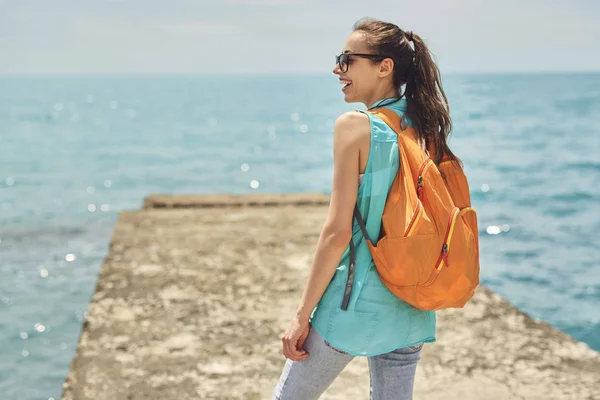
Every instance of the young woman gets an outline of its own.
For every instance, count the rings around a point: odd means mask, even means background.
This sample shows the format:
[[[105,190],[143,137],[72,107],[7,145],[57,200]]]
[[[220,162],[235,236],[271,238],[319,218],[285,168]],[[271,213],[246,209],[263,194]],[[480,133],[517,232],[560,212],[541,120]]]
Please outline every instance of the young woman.
[[[399,167],[398,135],[379,118],[370,113],[353,111],[339,116],[334,127],[334,175],[329,211],[318,242],[309,278],[296,314],[282,338],[284,355],[288,358],[273,394],[273,399],[317,399],[355,356],[368,356],[372,400],[412,399],[415,373],[423,343],[435,341],[436,319],[435,312],[416,309],[391,293],[381,281],[360,228],[353,220],[353,211],[357,203],[370,238],[379,238],[381,219],[388,193]],[[394,24],[369,19],[359,21],[348,38],[333,70],[339,79],[347,103],[363,103],[369,110],[385,106],[398,114],[417,131],[418,138],[425,145],[431,144],[455,158],[446,146],[451,124],[446,96],[441,86],[439,71],[422,39],[411,32],[405,32]],[[356,259],[352,291],[346,306],[341,306],[347,280],[351,239],[354,243]]]

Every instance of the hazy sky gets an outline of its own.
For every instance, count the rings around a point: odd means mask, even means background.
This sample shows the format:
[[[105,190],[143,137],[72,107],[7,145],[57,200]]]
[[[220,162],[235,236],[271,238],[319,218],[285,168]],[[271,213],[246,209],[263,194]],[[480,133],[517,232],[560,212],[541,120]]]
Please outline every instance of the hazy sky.
[[[426,38],[443,72],[600,71],[600,23],[600,0],[414,0],[410,1],[344,0],[195,0],[0,0],[0,73],[330,73],[335,55],[339,52],[355,21],[362,17],[374,17],[393,22]]]

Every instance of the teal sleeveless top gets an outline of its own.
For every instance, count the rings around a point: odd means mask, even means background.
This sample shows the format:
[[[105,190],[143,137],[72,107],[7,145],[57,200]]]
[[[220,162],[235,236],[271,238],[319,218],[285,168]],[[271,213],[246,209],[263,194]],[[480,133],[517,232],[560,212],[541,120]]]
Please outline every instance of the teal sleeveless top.
[[[415,345],[424,342],[435,342],[436,322],[436,315],[434,311],[421,311],[398,298],[382,283],[377,273],[371,254],[358,224],[354,219],[352,238],[356,247],[356,258],[354,279],[347,311],[341,308],[347,278],[350,255],[350,246],[347,247],[333,277],[318,304],[312,312],[310,322],[312,326],[325,340],[338,349],[357,356],[372,356],[389,352],[399,348]],[[389,190],[399,168],[399,159],[397,134],[378,117],[365,111],[370,120],[371,134],[370,151],[364,176],[358,190],[357,203],[364,220],[368,234],[374,240],[380,236],[381,219]],[[403,99],[392,104],[383,105],[401,116],[406,112],[406,101]],[[389,103],[389,99],[384,99],[373,106],[378,106],[384,102]]]

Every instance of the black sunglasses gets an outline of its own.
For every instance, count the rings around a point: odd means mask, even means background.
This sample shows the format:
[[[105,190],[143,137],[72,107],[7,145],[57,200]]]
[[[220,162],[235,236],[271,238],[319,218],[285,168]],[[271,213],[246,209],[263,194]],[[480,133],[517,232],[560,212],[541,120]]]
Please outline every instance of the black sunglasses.
[[[380,61],[386,58],[392,58],[384,55],[371,54],[351,53],[342,53],[336,56],[336,62],[343,73],[348,72],[348,67],[351,62],[351,57],[358,57],[371,59],[375,60]]]

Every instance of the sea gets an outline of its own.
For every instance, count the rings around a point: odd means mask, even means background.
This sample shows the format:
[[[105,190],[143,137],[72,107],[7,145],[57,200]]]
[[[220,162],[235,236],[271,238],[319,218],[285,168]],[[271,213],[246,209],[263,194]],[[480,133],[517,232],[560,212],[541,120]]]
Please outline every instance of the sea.
[[[158,194],[330,192],[332,180],[332,133],[335,119],[343,112],[365,106],[345,103],[335,75],[209,76],[128,75],[37,76],[0,76],[0,399],[57,400],[76,349],[83,322],[120,211],[140,208],[145,195]],[[531,317],[548,323],[600,351],[600,73],[445,75],[442,81],[450,103],[453,131],[449,145],[464,163],[480,225],[481,281]]]

